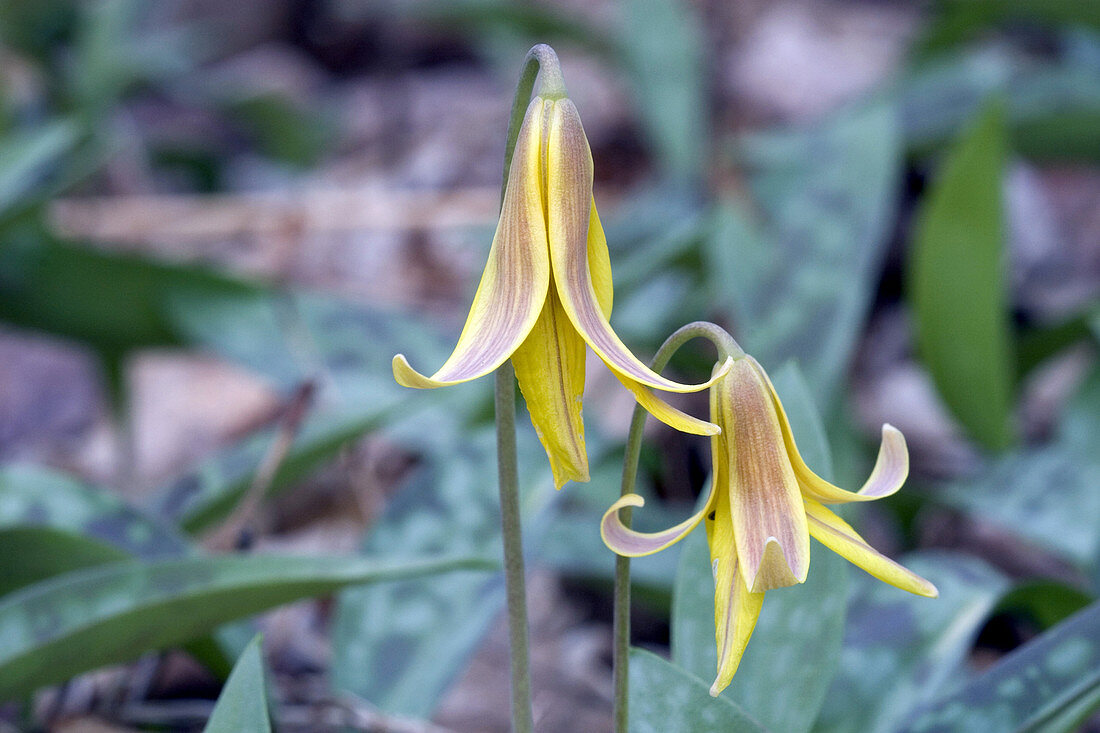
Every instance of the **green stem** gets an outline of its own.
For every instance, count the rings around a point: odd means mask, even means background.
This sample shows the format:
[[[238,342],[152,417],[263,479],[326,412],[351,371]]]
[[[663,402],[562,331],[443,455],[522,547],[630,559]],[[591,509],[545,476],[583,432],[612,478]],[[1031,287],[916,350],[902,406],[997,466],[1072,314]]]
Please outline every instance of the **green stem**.
[[[526,56],[511,108],[504,160],[504,171],[501,190],[501,202],[503,200],[518,134],[527,110],[536,79],[541,77],[539,96],[549,99],[557,99],[566,96],[564,83],[558,58],[555,51],[547,44],[538,44],[530,49]]]
[[[510,651],[513,730],[517,733],[531,733],[533,726],[529,661],[524,562],[521,529],[515,426],[515,392],[514,373],[510,362],[506,362],[496,370],[495,395],[499,484]]]
[[[615,733],[626,733],[628,726],[629,673],[628,664],[630,633],[630,558],[616,555],[613,603],[613,678],[614,701],[613,716]],[[664,369],[675,352],[689,340],[699,337],[709,339],[715,346],[721,359],[742,357],[746,354],[726,331],[712,323],[697,321],[683,326],[666,339],[652,361],[651,368],[658,373]],[[634,410],[627,438],[621,487],[621,496],[634,492],[641,450],[641,441],[648,412],[638,403]],[[631,507],[619,509],[620,520],[629,528],[631,522]]]
[[[515,383],[513,367],[509,361],[496,370],[495,397],[499,483],[510,651],[513,730],[517,733],[531,733],[533,725],[529,663],[529,636],[526,606],[525,577],[519,502],[515,423]],[[540,79],[540,95],[552,99],[564,96],[565,90],[557,55],[548,45],[540,44],[533,47],[527,54],[514,97],[507,135],[501,191],[502,205],[507,186],[514,149],[536,79]]]

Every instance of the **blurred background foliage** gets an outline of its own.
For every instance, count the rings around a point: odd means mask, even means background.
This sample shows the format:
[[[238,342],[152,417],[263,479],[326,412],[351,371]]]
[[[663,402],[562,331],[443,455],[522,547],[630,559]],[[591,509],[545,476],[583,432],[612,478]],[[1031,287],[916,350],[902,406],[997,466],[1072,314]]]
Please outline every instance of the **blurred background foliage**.
[[[1100,15],[1095,4],[1055,0],[939,0],[934,2],[634,0],[581,2],[264,0],[258,3],[0,0],[0,555],[0,728],[64,730],[104,723],[130,730],[271,729],[360,730],[506,730],[502,579],[486,564],[499,554],[490,386],[480,382],[437,393],[409,393],[392,383],[388,360],[399,351],[427,368],[445,359],[473,291],[493,227],[510,90],[528,46],[554,44],[594,148],[596,188],[613,258],[618,333],[644,358],[678,325],[701,317],[723,323],[773,374],[811,465],[848,487],[863,480],[882,421],[899,426],[909,439],[913,473],[905,492],[851,517],[871,541],[937,583],[942,597],[929,602],[871,582],[829,553],[816,552],[809,583],[770,595],[742,670],[719,700],[705,695],[714,662],[711,589],[702,536],[636,564],[633,730],[895,731],[1096,730],[1100,692],[1100,450]],[[600,542],[596,520],[616,495],[630,400],[592,370],[586,414],[593,481],[555,493],[534,433],[520,433],[526,537],[532,569],[535,683],[543,730],[601,730],[609,725],[609,581],[614,559]],[[642,530],[666,526],[685,514],[708,478],[705,444],[654,428],[644,454],[640,485],[653,500],[634,519]],[[686,377],[707,371],[709,353],[688,350],[672,366]],[[255,618],[255,613],[311,597],[327,597]],[[686,398],[684,408],[703,413],[706,399]]]

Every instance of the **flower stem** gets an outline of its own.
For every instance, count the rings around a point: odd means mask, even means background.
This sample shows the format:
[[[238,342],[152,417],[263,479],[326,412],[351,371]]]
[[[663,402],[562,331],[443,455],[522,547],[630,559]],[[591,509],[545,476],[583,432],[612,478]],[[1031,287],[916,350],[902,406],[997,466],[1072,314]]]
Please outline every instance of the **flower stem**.
[[[495,395],[499,484],[510,653],[513,731],[517,733],[531,733],[533,729],[530,680],[524,563],[521,528],[515,426],[515,380],[511,363],[506,361],[496,372]]]
[[[538,44],[530,49],[525,58],[524,65],[516,88],[511,110],[504,159],[504,171],[501,190],[501,201],[503,201],[516,142],[536,81],[541,73],[540,95],[549,99],[565,97],[565,88],[558,58],[555,51],[547,44]]]
[[[628,723],[629,675],[628,662],[630,635],[630,558],[616,555],[613,600],[613,685],[614,694],[613,717],[615,733],[627,733]],[[726,331],[713,323],[698,321],[683,326],[666,339],[651,362],[651,368],[659,373],[664,369],[675,352],[689,340],[699,337],[709,339],[715,346],[721,359],[742,357],[745,353]],[[638,403],[633,412],[626,445],[621,486],[621,497],[634,492],[641,450],[643,430],[648,412]],[[625,526],[630,527],[632,510],[629,506],[619,509],[619,516]]]
[[[499,483],[510,651],[513,731],[517,733],[532,733],[533,727],[529,662],[529,637],[526,607],[525,578],[518,487],[518,474],[515,429],[515,381],[513,366],[507,361],[496,371],[495,394]],[[501,191],[501,204],[506,190],[516,143],[536,79],[541,79],[540,95],[552,98],[564,97],[565,89],[557,54],[546,44],[538,44],[528,52],[515,92],[508,126]]]

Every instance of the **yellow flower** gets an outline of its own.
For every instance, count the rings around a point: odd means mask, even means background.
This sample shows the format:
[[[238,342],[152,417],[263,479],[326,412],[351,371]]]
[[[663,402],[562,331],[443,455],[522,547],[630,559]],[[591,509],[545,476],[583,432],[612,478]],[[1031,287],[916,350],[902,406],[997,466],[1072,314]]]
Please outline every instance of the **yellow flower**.
[[[711,389],[711,417],[723,430],[712,438],[713,473],[710,493],[703,509],[677,526],[658,533],[639,533],[624,526],[617,513],[622,507],[645,505],[638,494],[626,494],[607,510],[600,527],[606,545],[618,554],[632,557],[648,555],[672,545],[705,520],[715,586],[715,618],[718,655],[717,676],[710,690],[715,697],[730,683],[755,626],[765,591],[804,582],[809,568],[811,536],[878,579],[920,596],[937,597],[935,586],[871,548],[855,530],[823,504],[875,500],[896,493],[908,475],[908,452],[901,432],[884,424],[878,457],[872,473],[858,494],[841,489],[820,478],[804,463],[795,444],[786,413],[765,371],[751,356],[743,356]]]
[[[686,386],[659,376],[637,359],[615,334],[608,321],[612,303],[612,281],[607,244],[592,197],[593,159],[574,103],[560,94],[536,96],[527,110],[518,136],[499,221],[485,268],[466,323],[452,355],[431,378],[413,370],[401,353],[392,362],[395,381],[407,387],[432,388],[464,382],[491,373],[510,357],[536,431],[547,452],[558,488],[569,480],[586,481],[589,477],[581,413],[586,342],[652,415],[683,432],[712,435],[719,431],[714,424],[685,415],[654,396],[648,388],[674,392],[700,391],[714,382]]]

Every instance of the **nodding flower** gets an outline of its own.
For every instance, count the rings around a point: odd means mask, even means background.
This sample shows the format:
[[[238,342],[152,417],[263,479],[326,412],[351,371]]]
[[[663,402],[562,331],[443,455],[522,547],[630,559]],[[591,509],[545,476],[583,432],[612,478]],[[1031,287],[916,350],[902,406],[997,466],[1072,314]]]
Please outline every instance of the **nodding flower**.
[[[715,424],[686,415],[655,396],[650,390],[693,392],[708,388],[722,372],[704,384],[684,385],[659,376],[634,356],[611,328],[612,281],[608,248],[592,195],[593,167],[591,153],[576,107],[559,84],[543,90],[531,101],[518,134],[499,219],[488,260],[466,322],[453,353],[430,378],[414,370],[401,353],[392,362],[395,380],[406,387],[433,388],[464,382],[489,374],[510,358],[537,433],[547,453],[558,488],[569,480],[586,481],[589,477],[581,410],[585,376],[586,343],[653,416],[682,431],[713,436],[720,431]]]
[[[884,424],[878,457],[870,477],[857,493],[838,488],[816,475],[803,461],[796,446],[786,413],[766,372],[751,356],[741,355],[710,389],[711,418],[723,431],[711,439],[713,467],[710,492],[703,510],[664,532],[640,533],[625,527],[617,512],[622,508],[644,506],[643,497],[627,493],[607,510],[600,526],[605,545],[620,555],[633,557],[652,554],[679,541],[702,521],[706,527],[715,587],[715,617],[718,664],[711,694],[716,696],[731,682],[759,616],[765,591],[805,582],[810,565],[810,536],[880,580],[920,596],[937,597],[939,591],[929,582],[876,551],[849,525],[824,504],[869,501],[892,495],[901,487],[908,475],[908,453],[903,435],[894,427]]]

